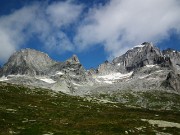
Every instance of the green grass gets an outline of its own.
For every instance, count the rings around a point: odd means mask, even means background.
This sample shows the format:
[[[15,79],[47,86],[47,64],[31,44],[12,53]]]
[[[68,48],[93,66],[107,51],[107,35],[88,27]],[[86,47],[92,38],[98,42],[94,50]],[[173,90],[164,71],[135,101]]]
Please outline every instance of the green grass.
[[[180,94],[170,93],[163,91],[153,90],[144,92],[140,91],[136,91],[128,90],[127,91],[115,92],[112,94],[97,94],[92,96],[95,97],[98,99],[105,99],[113,102],[117,102],[122,103],[125,105],[137,107],[146,108],[153,110],[168,110],[179,111],[180,109]]]
[[[162,128],[155,126],[151,125],[147,122],[140,120],[143,119],[152,119],[163,120],[173,122],[180,123],[180,115],[179,111],[173,111],[151,110],[139,108],[133,108],[127,107],[122,104],[118,103],[101,103],[93,101],[89,101],[84,98],[71,96],[60,93],[55,93],[52,91],[44,89],[32,89],[21,86],[8,84],[4,83],[0,83],[0,134],[3,135],[15,134],[26,135],[35,135],[50,134],[57,135],[61,134],[74,135],[108,135],[131,134],[135,135],[142,134],[146,134],[153,135],[157,132],[163,132],[175,134],[180,134],[180,129],[176,128]],[[137,129],[143,126],[143,129]]]

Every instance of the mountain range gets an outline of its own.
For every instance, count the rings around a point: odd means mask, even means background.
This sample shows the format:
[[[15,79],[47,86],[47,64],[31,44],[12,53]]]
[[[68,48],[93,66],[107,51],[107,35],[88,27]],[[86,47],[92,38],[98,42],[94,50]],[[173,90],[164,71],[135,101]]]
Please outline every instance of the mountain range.
[[[166,91],[176,93],[180,93],[180,52],[176,50],[169,49],[161,51],[161,50],[151,43],[145,42],[129,50],[124,54],[114,59],[110,62],[106,61],[100,65],[95,69],[86,70],[80,62],[77,56],[75,55],[63,62],[58,62],[53,60],[46,54],[42,52],[36,50],[30,49],[23,49],[19,51],[14,53],[4,65],[0,69],[0,81],[17,84],[26,85],[30,87],[39,87],[51,89],[55,91],[60,91],[68,94],[77,95],[91,95],[99,93],[112,93],[116,92],[129,90],[136,91],[152,91],[150,90]]]

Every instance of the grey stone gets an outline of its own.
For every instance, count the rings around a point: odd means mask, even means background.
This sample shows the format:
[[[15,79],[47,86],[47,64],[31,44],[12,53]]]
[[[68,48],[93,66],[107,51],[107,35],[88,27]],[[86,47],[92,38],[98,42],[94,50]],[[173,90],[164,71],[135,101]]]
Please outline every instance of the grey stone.
[[[180,92],[180,52],[169,49],[161,52],[161,51],[151,43],[145,42],[129,50],[124,54],[114,59],[110,62],[106,61],[100,65],[95,69],[85,70],[85,69],[80,62],[77,56],[75,55],[63,62],[58,62],[51,59],[47,54],[31,49],[23,49],[15,53],[10,57],[8,61],[0,70],[0,77],[4,76],[8,78],[4,80],[11,83],[14,83],[33,86],[39,87],[48,88],[55,90],[77,95],[81,95],[89,93],[99,93],[103,92],[112,93],[116,91],[129,90],[139,91],[154,90],[168,90],[173,91]],[[114,80],[108,84],[108,81],[103,79],[97,80],[98,76],[110,75],[112,76],[117,73],[121,75],[122,74],[126,74],[131,72],[130,76],[123,78],[119,78]],[[52,83],[49,83],[42,80],[42,78],[48,79],[52,79]]]

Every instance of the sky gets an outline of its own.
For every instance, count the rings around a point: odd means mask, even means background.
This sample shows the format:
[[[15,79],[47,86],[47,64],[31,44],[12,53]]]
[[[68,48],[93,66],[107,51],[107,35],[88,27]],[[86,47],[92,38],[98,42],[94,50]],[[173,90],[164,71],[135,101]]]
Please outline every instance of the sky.
[[[180,50],[180,0],[0,0],[0,65],[3,65],[14,52],[24,48],[30,48],[45,52],[53,59],[57,61],[64,61],[74,54],[76,54],[83,65],[86,69],[95,68],[106,60],[110,60],[123,54],[134,46],[146,42],[151,42],[161,49],[161,50],[169,48]]]

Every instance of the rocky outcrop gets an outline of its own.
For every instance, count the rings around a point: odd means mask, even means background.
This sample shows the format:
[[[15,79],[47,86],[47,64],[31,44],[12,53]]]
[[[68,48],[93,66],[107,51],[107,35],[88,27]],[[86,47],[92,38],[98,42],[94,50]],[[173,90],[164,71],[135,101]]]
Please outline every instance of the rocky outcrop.
[[[180,82],[178,80],[178,66],[180,62],[180,56],[178,51],[168,50],[162,52],[155,46],[151,43],[145,42],[141,44],[140,44],[129,50],[124,54],[114,59],[113,59],[111,63],[107,61],[106,61],[98,67],[97,71],[97,75],[109,75],[110,79],[112,76],[116,75],[116,79],[114,82],[117,82],[119,85],[119,89],[129,89],[140,90],[145,89],[143,90],[154,89],[161,89],[162,84],[169,84],[168,87],[164,87],[164,89],[171,89],[171,87],[170,86],[174,87],[172,89],[178,91],[179,89]],[[130,73],[132,73],[132,74],[129,78],[123,79],[120,77]],[[105,78],[108,83],[113,83],[112,82],[108,82],[108,76],[104,76],[104,78]],[[171,72],[177,72],[175,73],[177,74],[172,76]],[[121,73],[118,78],[117,73]],[[167,76],[171,76],[168,78],[167,80]],[[112,88],[114,88],[113,85]],[[172,81],[175,80],[174,82]]]
[[[167,58],[169,58],[171,61],[173,66],[177,72],[180,72],[180,52],[175,50],[169,49],[162,51],[163,55]]]
[[[69,77],[70,75],[72,79],[78,82],[82,82],[87,81],[87,75],[86,71],[80,62],[77,56],[75,55],[72,56],[72,57],[68,59],[65,63],[65,67],[64,65],[63,71],[65,71],[67,75],[68,73]]]
[[[105,61],[103,64],[99,65],[98,70],[97,68],[97,73],[102,75],[105,74],[109,74],[115,72],[116,72],[116,68],[114,64],[113,66],[113,64],[108,62],[109,61]]]
[[[91,76],[97,74],[98,70],[97,72],[97,69],[92,68],[87,71],[87,72],[89,76]]]
[[[72,56],[72,57],[67,60],[66,59],[66,63],[70,65],[75,64],[80,64],[80,62],[77,56],[75,55]]]
[[[166,87],[164,88],[168,88],[178,91],[176,92],[180,92],[180,74],[176,74],[175,72],[171,71],[172,72],[168,72],[170,73],[168,74],[166,79],[162,84],[162,86]]]
[[[39,75],[46,75],[47,73],[46,71],[53,65],[57,63],[51,59],[47,54],[31,49],[23,49],[15,53],[9,58],[8,62],[4,65],[0,74],[1,76],[4,75],[4,76],[11,75],[16,75],[18,74],[23,75],[25,74],[30,76]]]
[[[108,74],[114,72],[126,73],[137,69],[143,67],[147,65],[158,65],[162,67],[167,67],[171,68],[172,64],[170,58],[162,54],[162,52],[156,47],[151,43],[145,42],[140,45],[138,45],[133,48],[129,50],[124,54],[112,60],[111,64],[107,61],[100,65],[97,70],[99,74]]]
[[[145,42],[140,45],[134,47],[133,49],[129,50],[123,55],[114,59],[113,62],[114,64],[119,63],[119,64],[124,66],[124,67],[127,71],[131,71],[137,68],[139,68],[148,65],[153,65],[157,64],[163,66],[169,66],[170,64],[170,60],[168,58],[164,57],[160,50],[151,43]]]
[[[78,58],[75,54],[65,62],[57,62],[52,60],[47,54],[31,49],[22,49],[11,56],[6,64],[5,64],[0,72],[0,74],[2,78],[6,78],[5,81],[12,83],[28,85],[41,87],[46,88],[50,88],[54,90],[66,92],[72,92],[74,89],[73,83],[76,84],[80,84],[87,83],[88,81],[88,77],[86,71],[83,67]]]
[[[151,43],[145,42],[140,45],[136,46],[128,51],[123,55],[116,58],[111,62],[106,61],[102,64],[96,69],[91,69],[86,71],[80,62],[77,56],[75,55],[63,62],[57,62],[52,60],[47,54],[31,49],[23,49],[15,53],[9,58],[8,62],[4,65],[0,71],[0,81],[4,80],[12,83],[25,84],[53,89],[54,90],[60,90],[64,92],[77,93],[86,93],[91,92],[95,89],[102,91],[107,90],[108,92],[120,90],[150,90],[154,89],[161,90],[171,90],[180,92],[180,77],[179,73],[180,57],[180,52],[168,49],[162,52],[156,47]]]

